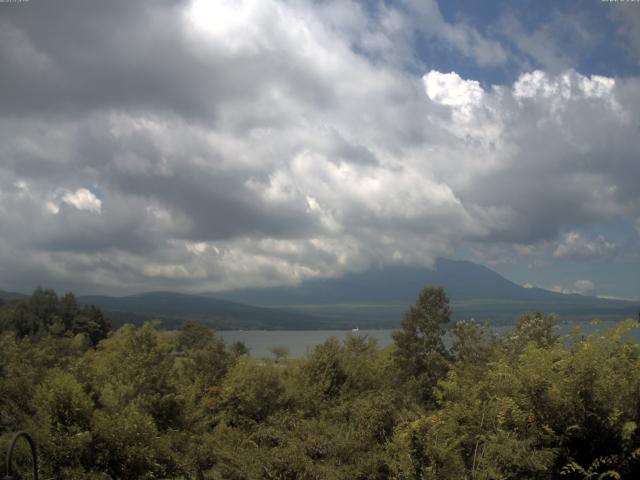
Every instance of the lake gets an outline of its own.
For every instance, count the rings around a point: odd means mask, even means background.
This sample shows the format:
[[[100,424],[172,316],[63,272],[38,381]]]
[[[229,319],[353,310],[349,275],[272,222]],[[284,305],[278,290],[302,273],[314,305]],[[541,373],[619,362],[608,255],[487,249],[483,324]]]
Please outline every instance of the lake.
[[[342,341],[349,335],[369,336],[378,340],[378,345],[384,348],[392,343],[391,334],[392,330],[360,330],[356,332],[348,330],[291,331],[287,330],[279,331],[242,331],[218,331],[217,333],[223,337],[226,343],[238,341],[244,342],[249,349],[251,357],[272,357],[271,349],[275,346],[284,346],[288,348],[290,357],[302,356],[306,350],[322,343],[330,337],[336,337]]]
[[[288,330],[278,331],[244,330],[236,331],[218,331],[217,333],[223,337],[226,343],[243,341],[250,350],[250,356],[259,358],[272,356],[271,349],[275,346],[284,346],[288,348],[290,357],[297,357],[302,355],[309,349],[322,343],[330,337],[336,337],[342,341],[349,335],[369,336],[376,339],[379,346],[383,348],[389,346],[392,342],[391,334],[394,330],[360,330],[356,332],[347,330],[292,331]],[[614,325],[617,322],[601,322],[597,324],[587,322],[579,324],[583,332],[588,333],[599,331]],[[490,327],[497,333],[501,334],[513,329],[513,325],[495,325]],[[558,334],[563,335],[567,334],[576,324],[559,324],[558,329]]]

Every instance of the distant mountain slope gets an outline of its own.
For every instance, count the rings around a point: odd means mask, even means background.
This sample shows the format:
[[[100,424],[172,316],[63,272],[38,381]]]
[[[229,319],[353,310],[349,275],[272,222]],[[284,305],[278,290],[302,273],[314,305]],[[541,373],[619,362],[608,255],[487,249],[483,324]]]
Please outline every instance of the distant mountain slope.
[[[210,294],[192,295],[169,292],[157,292],[121,297],[99,296],[79,296],[78,301],[82,304],[94,304],[107,312],[116,327],[125,323],[141,323],[146,320],[160,319],[167,328],[175,328],[185,319],[198,320],[216,329],[285,329],[290,330],[360,328],[396,328],[406,311],[415,301],[420,290],[426,286],[443,286],[451,298],[455,319],[472,317],[497,323],[513,323],[522,313],[533,310],[559,314],[562,320],[590,320],[594,318],[617,320],[630,317],[637,318],[640,305],[636,302],[609,300],[575,294],[567,295],[536,288],[524,288],[510,281],[488,268],[471,262],[439,259],[433,269],[406,267],[392,267],[348,274],[341,278],[309,280],[297,286],[256,289],[244,289]],[[25,297],[25,295],[0,291],[0,297],[8,300]]]
[[[94,304],[109,314],[116,325],[130,322],[137,323],[151,319],[160,319],[169,328],[177,327],[183,319],[195,319],[218,329],[305,329],[322,328],[328,320],[303,313],[246,305],[234,302],[201,296],[169,292],[153,292],[144,294],[122,297],[98,296],[78,296],[79,303],[87,305]]]
[[[292,304],[309,304],[414,302],[420,290],[426,285],[435,285],[444,287],[453,302],[476,299],[523,300],[550,300],[565,301],[569,296],[536,288],[524,288],[508,280],[486,267],[472,262],[438,259],[434,269],[395,266],[356,273],[350,273],[340,278],[308,280],[297,286],[255,289],[243,289],[214,293],[216,297],[234,301],[263,305]],[[574,300],[580,301],[583,297],[576,294]]]
[[[575,294],[569,295],[553,292],[538,288],[525,288],[510,281],[486,267],[467,261],[438,259],[434,269],[407,267],[390,267],[348,274],[341,278],[308,280],[297,286],[256,289],[243,289],[214,293],[219,298],[257,305],[296,308],[306,312],[339,317],[346,315],[362,319],[399,317],[414,302],[420,290],[426,285],[443,286],[452,300],[456,318],[469,317],[496,320],[512,320],[520,313],[532,310],[558,313],[565,319],[617,318],[637,315],[638,307],[636,303],[603,299]]]
[[[10,301],[19,299],[26,298],[29,296],[27,295],[15,292],[12,292],[0,290],[0,300],[5,301]]]

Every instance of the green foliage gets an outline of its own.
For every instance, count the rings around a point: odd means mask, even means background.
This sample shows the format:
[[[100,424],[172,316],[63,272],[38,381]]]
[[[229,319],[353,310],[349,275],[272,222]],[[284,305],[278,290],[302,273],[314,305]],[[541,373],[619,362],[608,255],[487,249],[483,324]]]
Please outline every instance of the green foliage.
[[[174,346],[173,339],[157,332],[151,324],[147,323],[139,329],[129,326],[123,327],[103,343],[100,351],[90,352],[87,362],[90,367],[87,372],[80,372],[84,380],[91,384],[98,384],[102,386],[98,399],[105,409],[112,411],[119,411],[122,405],[136,405],[153,419],[156,427],[160,430],[180,427],[182,419],[181,414],[182,410],[176,384],[171,380],[174,360],[171,354]]]
[[[229,373],[222,387],[221,398],[224,414],[224,419],[231,425],[243,426],[264,421],[267,417],[285,405],[284,387],[279,370],[269,363],[257,363],[244,360],[239,362]]]
[[[240,341],[235,341],[230,345],[229,350],[237,357],[248,356],[250,352],[249,349],[244,342]]]
[[[511,347],[521,351],[528,343],[533,342],[538,346],[544,348],[550,347],[558,340],[558,336],[554,332],[554,328],[557,322],[557,317],[554,315],[544,315],[538,311],[533,313],[527,313],[521,316],[510,339]]]
[[[36,394],[33,401],[36,414],[34,420],[35,424],[40,427],[38,438],[41,452],[45,457],[51,459],[51,466],[56,477],[72,477],[83,470],[83,466],[91,463],[92,421],[94,406],[93,401],[77,380],[69,373],[55,369],[48,372],[46,379],[36,390]]]
[[[65,294],[62,298],[58,298],[53,290],[38,287],[29,298],[14,301],[0,306],[0,331],[10,331],[20,338],[26,337],[37,338],[50,335],[61,336],[85,335],[92,345],[96,345],[102,340],[106,338],[111,330],[111,323],[97,307],[93,306],[80,307],[72,293]]]
[[[315,347],[311,354],[306,357],[300,367],[300,372],[302,379],[302,387],[307,395],[308,405],[317,405],[317,401],[335,399],[340,393],[341,389],[347,378],[340,357],[340,343],[337,338],[331,337],[322,344]]]
[[[449,305],[449,299],[442,288],[427,287],[421,291],[415,305],[410,308],[401,324],[402,330],[394,333],[393,338],[396,345],[395,356],[399,369],[403,376],[413,380],[419,397],[425,404],[432,405],[434,401],[433,389],[439,380],[445,377],[448,368],[449,356],[443,342],[444,328],[451,318],[451,309]]]
[[[131,404],[118,411],[109,412],[102,410],[96,412],[93,423],[95,457],[93,467],[115,478],[162,478],[168,473],[172,473],[171,456],[163,456],[165,448],[164,438],[158,436],[158,432],[152,416],[146,413],[138,406]]]
[[[570,339],[558,339],[554,331],[554,317],[534,313],[523,315],[514,331],[499,337],[474,322],[459,322],[451,327],[449,351],[443,340],[450,315],[448,299],[441,289],[425,289],[407,314],[393,346],[382,351],[369,336],[349,335],[343,343],[333,337],[300,358],[289,358],[283,349],[275,349],[275,360],[249,358],[241,345],[227,346],[219,336],[194,322],[185,323],[179,331],[167,333],[148,323],[138,329],[128,325],[105,337],[95,334],[105,327],[97,310],[79,307],[70,293],[58,299],[52,291],[39,289],[30,300],[6,303],[0,309],[0,440],[6,443],[14,430],[26,429],[34,434],[40,450],[43,478],[80,479],[135,478],[212,479],[373,479],[623,479],[640,477],[640,347],[635,340],[637,323],[629,321],[589,336],[576,330]]]
[[[187,320],[182,323],[180,330],[177,336],[176,347],[179,350],[184,352],[192,350],[197,350],[205,347],[209,344],[214,341],[214,333],[204,325],[191,320]]]
[[[473,321],[462,320],[455,323],[452,329],[453,341],[451,351],[458,364],[462,364],[467,368],[475,366],[480,367],[486,363],[490,357],[496,339],[491,336],[487,328]]]
[[[273,355],[275,359],[276,363],[281,363],[285,361],[289,354],[289,348],[285,346],[281,345],[277,345],[271,348],[271,352]]]

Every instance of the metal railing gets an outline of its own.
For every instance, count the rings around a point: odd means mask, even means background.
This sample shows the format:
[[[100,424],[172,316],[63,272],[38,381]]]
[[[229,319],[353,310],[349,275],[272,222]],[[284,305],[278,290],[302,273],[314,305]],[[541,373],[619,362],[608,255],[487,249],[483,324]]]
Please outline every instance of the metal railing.
[[[15,474],[13,468],[13,455],[17,441],[22,437],[27,441],[30,446],[33,471],[33,479],[38,480],[37,452],[35,443],[30,434],[24,431],[19,431],[13,436],[6,454],[6,474],[3,480],[18,480],[20,477]]]

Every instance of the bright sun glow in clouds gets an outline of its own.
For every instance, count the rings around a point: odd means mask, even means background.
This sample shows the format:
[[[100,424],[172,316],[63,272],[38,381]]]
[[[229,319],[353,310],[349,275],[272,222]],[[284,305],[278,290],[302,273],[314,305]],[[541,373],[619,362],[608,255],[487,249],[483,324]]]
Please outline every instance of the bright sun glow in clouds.
[[[256,8],[257,2],[253,0],[194,0],[190,5],[186,12],[186,17],[190,25],[199,31],[207,35],[218,38],[224,38],[228,41],[235,37],[240,40],[243,35],[243,31],[250,25],[250,18],[252,13]]]

